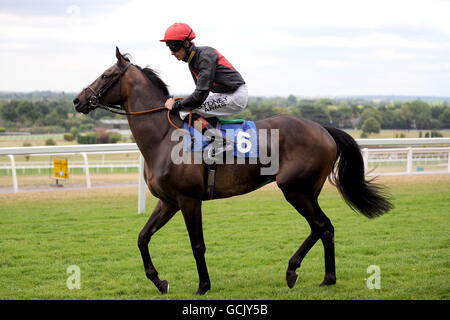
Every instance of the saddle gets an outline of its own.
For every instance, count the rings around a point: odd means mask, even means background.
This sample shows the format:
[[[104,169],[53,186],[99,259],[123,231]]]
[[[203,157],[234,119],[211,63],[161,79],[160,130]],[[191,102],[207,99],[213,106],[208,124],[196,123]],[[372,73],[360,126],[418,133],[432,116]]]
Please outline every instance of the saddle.
[[[256,127],[253,121],[249,121],[242,119],[236,119],[232,120],[215,118],[208,118],[209,124],[221,134],[224,142],[223,146],[218,148],[213,146],[214,139],[203,134],[192,125],[192,118],[190,117],[184,123],[184,130],[190,133],[191,139],[184,139],[184,152],[196,152],[208,150],[208,156],[212,161],[218,155],[217,150],[219,148],[222,158],[224,153],[233,151],[234,158],[258,158],[258,141]],[[216,161],[205,163],[205,189],[204,200],[211,200],[213,197],[215,185],[216,169],[217,165]],[[241,148],[241,143],[245,148]]]
[[[254,122],[242,119],[228,120],[216,119],[208,118],[208,122],[213,126],[215,135],[212,136],[207,130],[205,135],[194,126],[192,122],[186,121],[185,120],[183,129],[185,130],[186,135],[190,135],[191,139],[184,139],[184,152],[197,152],[206,150],[212,147],[212,142],[216,141],[214,138],[221,135],[223,140],[230,144],[234,144],[234,157],[241,158],[258,158],[258,139],[256,127]]]

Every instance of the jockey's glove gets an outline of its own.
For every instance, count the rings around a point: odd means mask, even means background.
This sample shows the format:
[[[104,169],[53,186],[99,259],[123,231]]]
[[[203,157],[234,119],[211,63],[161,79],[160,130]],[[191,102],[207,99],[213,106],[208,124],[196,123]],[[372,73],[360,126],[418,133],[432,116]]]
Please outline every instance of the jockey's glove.
[[[182,108],[181,100],[177,100],[173,105],[171,110],[175,112],[180,111]]]

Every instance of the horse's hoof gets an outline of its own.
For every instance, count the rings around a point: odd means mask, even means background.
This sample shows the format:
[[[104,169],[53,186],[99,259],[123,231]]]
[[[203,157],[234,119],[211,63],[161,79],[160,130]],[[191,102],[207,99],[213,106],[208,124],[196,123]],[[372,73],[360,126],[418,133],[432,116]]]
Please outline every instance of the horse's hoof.
[[[287,272],[286,277],[286,279],[288,287],[292,289],[294,287],[298,280],[298,274],[295,272]]]
[[[334,275],[326,275],[323,281],[320,285],[321,286],[325,286],[332,285],[336,284],[336,276]]]
[[[163,294],[167,294],[169,291],[169,284],[167,280],[163,280],[158,287],[159,291]]]
[[[196,295],[204,295],[206,292],[210,290],[210,284],[205,284],[207,285],[199,286],[199,288],[196,293]]]

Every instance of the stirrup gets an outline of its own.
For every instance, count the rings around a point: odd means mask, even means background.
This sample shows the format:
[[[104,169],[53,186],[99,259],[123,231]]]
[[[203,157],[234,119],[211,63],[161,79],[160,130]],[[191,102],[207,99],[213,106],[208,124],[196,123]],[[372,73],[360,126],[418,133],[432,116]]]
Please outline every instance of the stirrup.
[[[202,134],[206,131],[212,129],[216,129],[210,122],[203,117],[193,113],[192,118],[194,121],[194,125],[195,127],[195,123],[200,123],[201,130]]]
[[[231,144],[226,144],[226,145],[215,148],[211,147],[208,151],[208,158],[211,159],[211,160],[216,158],[216,156],[220,155],[225,152],[225,153],[229,151],[233,150],[234,146]]]

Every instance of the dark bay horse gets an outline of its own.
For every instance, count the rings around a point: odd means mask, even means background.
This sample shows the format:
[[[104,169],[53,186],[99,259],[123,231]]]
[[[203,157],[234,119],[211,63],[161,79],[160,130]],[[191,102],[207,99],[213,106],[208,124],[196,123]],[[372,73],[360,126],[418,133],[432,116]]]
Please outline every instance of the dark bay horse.
[[[307,253],[319,239],[324,243],[325,275],[322,285],[336,284],[334,240],[334,227],[318,204],[318,196],[328,176],[351,208],[369,218],[380,216],[392,208],[389,198],[383,191],[383,187],[365,179],[363,159],[358,145],[352,137],[339,129],[328,127],[290,115],[281,115],[255,122],[257,129],[278,130],[279,165],[277,173],[263,176],[260,172],[262,164],[217,164],[216,186],[213,199],[229,197],[250,192],[268,183],[275,181],[287,200],[308,222],[311,232],[289,261],[286,276],[287,285],[292,289],[298,278],[296,271]],[[169,138],[176,129],[169,123],[168,118],[178,127],[182,127],[182,123],[177,114],[171,114],[162,108],[169,95],[166,85],[152,70],[134,65],[116,48],[117,62],[78,95],[73,102],[77,111],[87,114],[98,107],[109,108],[114,105],[120,105],[127,115],[131,131],[145,160],[145,179],[150,191],[159,200],[147,223],[139,234],[138,245],[141,253],[146,275],[163,294],[169,291],[168,281],[159,279],[158,273],[152,262],[148,247],[151,237],[180,210],[184,217],[199,275],[199,286],[197,294],[205,294],[211,287],[205,259],[206,249],[203,236],[201,207],[205,190],[205,164],[174,164],[171,160],[171,151],[176,143]]]

